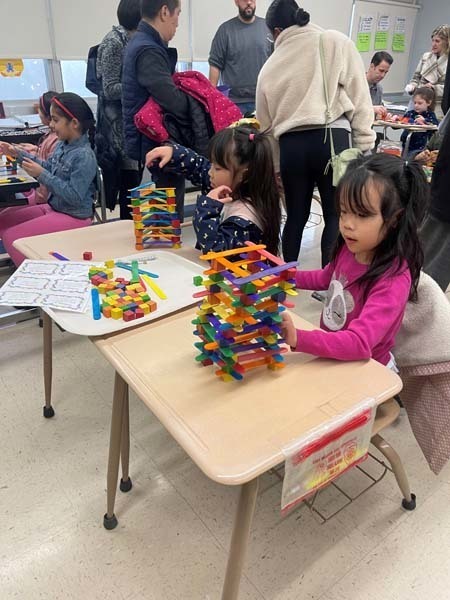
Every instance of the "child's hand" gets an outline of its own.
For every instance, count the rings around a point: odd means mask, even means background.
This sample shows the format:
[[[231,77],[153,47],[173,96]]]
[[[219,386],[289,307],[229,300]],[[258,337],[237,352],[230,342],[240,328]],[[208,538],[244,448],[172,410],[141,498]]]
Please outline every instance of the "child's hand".
[[[170,162],[173,156],[173,146],[161,146],[154,149],[147,153],[145,162],[147,167],[149,168],[156,165],[153,163],[158,163],[157,165],[161,169]]]
[[[212,190],[208,193],[208,197],[213,199],[222,203],[228,203],[233,201],[233,198],[231,196],[232,190],[228,186],[222,185]]]
[[[12,157],[16,157],[17,153],[17,152],[16,148],[12,145],[6,142],[0,142],[0,154],[12,156]]]
[[[26,172],[29,175],[35,178],[37,178],[44,170],[44,168],[40,165],[34,161],[28,158],[24,158],[23,162],[22,163],[22,167]]]
[[[291,316],[285,310],[282,315],[281,333],[285,343],[295,350],[297,343],[297,332]]]
[[[420,115],[416,117],[415,122],[416,124],[420,125],[424,125],[425,123],[425,118],[421,115]]]
[[[37,149],[37,147],[35,145],[27,143],[21,143],[23,144],[19,144],[18,147],[19,149],[26,152],[31,153],[35,152]]]

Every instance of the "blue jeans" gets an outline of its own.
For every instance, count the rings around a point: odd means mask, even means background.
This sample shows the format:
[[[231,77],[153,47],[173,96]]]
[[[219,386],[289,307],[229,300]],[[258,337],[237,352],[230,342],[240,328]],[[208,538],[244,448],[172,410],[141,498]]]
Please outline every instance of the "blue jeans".
[[[236,104],[241,111],[244,116],[248,113],[253,113],[255,110],[255,103],[253,102],[249,102],[237,103],[236,101]]]

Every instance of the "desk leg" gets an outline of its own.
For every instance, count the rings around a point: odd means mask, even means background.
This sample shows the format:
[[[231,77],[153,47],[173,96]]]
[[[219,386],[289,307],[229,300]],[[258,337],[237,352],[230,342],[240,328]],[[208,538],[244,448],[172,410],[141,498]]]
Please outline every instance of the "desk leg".
[[[414,132],[410,131],[409,130],[405,143],[405,145],[403,153],[403,158],[406,160],[408,158],[409,148],[411,140],[411,137]]]
[[[258,477],[242,486],[236,514],[234,523],[232,536],[225,579],[222,594],[222,600],[237,600],[239,591],[239,587],[245,559],[258,490]]]
[[[122,435],[121,446],[122,478],[120,482],[120,490],[123,492],[129,492],[132,488],[132,482],[129,476],[129,466],[130,444],[129,417],[129,400],[128,385],[126,385],[125,397],[123,407]]]
[[[109,530],[113,529],[117,526],[118,522],[114,513],[114,509],[118,478],[119,467],[121,451],[121,442],[123,426],[124,405],[127,397],[128,389],[128,385],[116,371],[115,378],[111,425],[107,481],[107,512],[104,516],[104,527]]]
[[[43,323],[43,363],[44,379],[45,401],[45,405],[43,408],[43,414],[45,418],[50,418],[54,416],[54,410],[51,404],[52,386],[52,318],[44,311],[42,311]]]

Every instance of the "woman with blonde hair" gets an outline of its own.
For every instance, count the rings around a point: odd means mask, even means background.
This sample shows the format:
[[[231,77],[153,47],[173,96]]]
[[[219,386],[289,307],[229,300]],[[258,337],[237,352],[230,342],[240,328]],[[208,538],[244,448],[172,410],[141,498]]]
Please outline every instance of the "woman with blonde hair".
[[[404,90],[412,96],[416,88],[425,86],[433,89],[435,93],[435,99],[436,103],[435,112],[439,119],[443,118],[443,113],[441,105],[444,89],[450,42],[450,25],[442,25],[434,29],[431,35],[431,52],[425,52],[419,62],[411,80]]]

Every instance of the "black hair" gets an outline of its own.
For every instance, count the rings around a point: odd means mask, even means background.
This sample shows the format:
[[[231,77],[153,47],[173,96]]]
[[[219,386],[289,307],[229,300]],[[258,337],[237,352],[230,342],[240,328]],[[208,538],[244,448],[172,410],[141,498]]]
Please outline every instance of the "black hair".
[[[243,178],[234,185],[232,195],[233,199],[248,203],[260,220],[263,232],[263,242],[272,254],[277,255],[279,246],[281,219],[280,197],[276,181],[271,144],[267,135],[249,126],[238,126],[224,129],[215,134],[211,140],[209,150],[210,160],[225,169],[230,170],[234,177],[241,173]]]
[[[54,91],[50,91],[46,92],[40,97],[39,102],[39,107],[43,114],[48,118],[50,118],[50,110],[51,102],[52,98],[58,95],[58,93]]]
[[[159,12],[164,6],[168,7],[170,14],[171,14],[178,8],[180,4],[180,0],[141,0],[141,10],[143,18],[147,18],[152,20],[155,19]]]
[[[375,67],[379,65],[384,61],[391,65],[393,64],[394,60],[392,56],[392,55],[387,52],[383,51],[377,51],[373,56],[371,60],[371,65],[372,63]]]
[[[389,270],[393,274],[401,271],[406,263],[409,268],[412,280],[409,300],[417,301],[417,288],[424,257],[418,234],[418,229],[422,222],[428,206],[429,196],[429,188],[422,166],[415,161],[407,161],[395,156],[381,153],[366,157],[361,157],[351,162],[346,173],[341,180],[336,191],[336,209],[339,216],[343,207],[355,214],[368,216],[372,214],[368,197],[368,188],[373,186],[380,195],[381,204],[380,208],[385,228],[385,237],[375,249],[373,258],[366,273],[357,280],[364,285],[364,298],[367,298],[371,288],[380,277]],[[345,241],[340,233],[331,257],[334,261]]]
[[[296,25],[302,27],[308,24],[310,20],[310,16],[308,12],[299,7],[295,0],[274,0],[268,9],[265,18],[268,29],[273,33],[276,28],[283,29]]]
[[[120,0],[117,11],[117,16],[119,24],[123,27],[128,31],[132,31],[136,30],[139,23],[141,19],[141,0]]]
[[[80,124],[82,133],[88,133],[90,143],[93,149],[94,147],[95,125],[95,119],[92,110],[84,99],[74,93],[69,92],[65,92],[60,94],[55,95],[52,100],[52,104],[53,108],[58,115],[70,121],[72,118],[76,118]]]
[[[423,86],[423,87],[416,88],[413,94],[413,98],[416,96],[420,96],[424,99],[429,103],[429,110],[434,112],[436,101],[435,91],[431,88]]]

